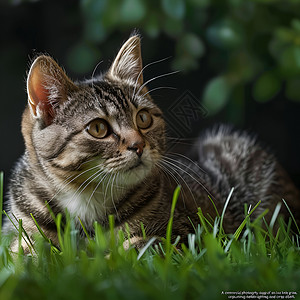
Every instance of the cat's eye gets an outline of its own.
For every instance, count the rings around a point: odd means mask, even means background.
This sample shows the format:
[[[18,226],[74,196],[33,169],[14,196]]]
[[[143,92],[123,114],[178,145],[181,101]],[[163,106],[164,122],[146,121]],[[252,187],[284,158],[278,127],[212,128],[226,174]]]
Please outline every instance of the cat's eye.
[[[146,129],[150,127],[152,124],[152,117],[150,113],[146,110],[143,110],[139,111],[136,117],[136,122],[138,127],[142,129]]]
[[[100,139],[106,137],[109,133],[109,126],[107,122],[103,119],[95,119],[88,124],[86,130],[87,128],[88,133],[94,137]]]

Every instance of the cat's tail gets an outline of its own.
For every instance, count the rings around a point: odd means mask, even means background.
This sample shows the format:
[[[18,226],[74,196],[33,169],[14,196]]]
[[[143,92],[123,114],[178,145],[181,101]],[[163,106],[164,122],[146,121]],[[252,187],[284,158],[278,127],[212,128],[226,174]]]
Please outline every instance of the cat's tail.
[[[293,213],[293,217],[300,228],[300,193],[283,168],[279,164],[274,156],[252,136],[244,132],[234,130],[230,127],[220,125],[206,131],[198,141],[196,150],[197,152],[197,160],[207,173],[214,192],[218,194],[219,199],[225,201],[231,188],[235,188],[227,210],[228,216],[232,218],[234,224],[238,224],[244,219],[244,204],[254,207],[260,200],[262,202],[253,214],[254,218],[258,216],[266,209],[270,210],[266,217],[270,221],[277,204],[281,202],[281,213],[287,220]]]

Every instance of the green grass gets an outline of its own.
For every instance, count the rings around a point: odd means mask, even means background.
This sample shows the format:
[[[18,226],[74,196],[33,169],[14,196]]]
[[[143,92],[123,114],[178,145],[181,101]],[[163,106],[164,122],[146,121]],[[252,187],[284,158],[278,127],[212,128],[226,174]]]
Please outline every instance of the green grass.
[[[277,220],[280,228],[273,233],[270,226],[262,227],[263,218],[253,222],[248,216],[234,235],[227,235],[221,227],[223,213],[216,219],[214,224],[209,223],[199,211],[199,224],[195,229],[195,234],[189,235],[189,245],[183,246],[178,239],[176,247],[171,243],[172,213],[164,241],[156,246],[147,246],[140,253],[132,247],[124,251],[123,244],[129,232],[115,232],[113,221],[110,217],[110,229],[105,231],[99,224],[95,224],[95,238],[80,239],[72,221],[69,217],[63,232],[61,228],[61,216],[55,218],[59,231],[59,249],[55,248],[42,232],[37,238],[33,256],[24,255],[21,248],[18,254],[12,255],[9,250],[9,239],[1,236],[0,247],[0,299],[8,300],[12,299],[29,300],[40,299],[81,299],[85,300],[96,299],[229,299],[221,292],[246,291],[266,292],[277,291],[291,291],[300,294],[300,244],[299,235],[291,234],[290,229],[292,221],[286,224],[281,220]],[[174,193],[173,210],[176,203],[178,190]],[[22,233],[22,224],[20,223],[20,236]]]

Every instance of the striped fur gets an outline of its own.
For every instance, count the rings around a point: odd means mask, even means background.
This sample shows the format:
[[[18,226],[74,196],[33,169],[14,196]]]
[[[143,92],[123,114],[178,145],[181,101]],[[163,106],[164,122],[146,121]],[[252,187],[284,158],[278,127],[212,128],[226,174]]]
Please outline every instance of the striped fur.
[[[287,199],[294,209],[299,209],[298,192],[273,157],[266,152],[250,137],[242,133],[234,132],[224,127],[208,132],[200,139],[196,146],[198,157],[196,163],[186,159],[173,158],[165,156],[165,124],[160,110],[152,100],[143,81],[139,36],[132,36],[122,47],[108,72],[102,76],[82,82],[72,82],[51,57],[39,56],[32,65],[27,80],[28,104],[23,115],[22,130],[26,147],[25,153],[16,166],[11,180],[9,196],[9,213],[12,218],[22,219],[25,230],[32,235],[36,230],[30,214],[31,212],[45,233],[57,244],[57,238],[55,225],[45,204],[46,201],[55,214],[64,213],[66,208],[74,218],[79,229],[78,216],[84,223],[86,228],[92,233],[95,220],[106,227],[109,214],[114,215],[116,225],[121,228],[128,222],[132,236],[141,237],[140,223],[143,223],[148,236],[164,236],[168,220],[173,192],[177,184],[182,184],[182,191],[175,212],[173,228],[173,236],[181,235],[183,242],[188,233],[194,231],[190,221],[196,223],[198,219],[196,213],[199,206],[206,215],[214,217],[216,213],[208,195],[212,197],[220,212],[232,186],[236,189],[226,213],[224,224],[225,228],[231,231],[237,228],[244,216],[244,204],[253,205],[260,200],[263,202],[256,215],[266,208],[273,210],[276,204],[282,197]],[[102,138],[96,138],[87,131],[90,121],[102,119],[109,129],[107,135]],[[151,115],[152,120],[149,126],[143,129],[138,124],[138,114],[144,110]],[[7,232],[13,229],[12,223],[6,221],[3,231]]]

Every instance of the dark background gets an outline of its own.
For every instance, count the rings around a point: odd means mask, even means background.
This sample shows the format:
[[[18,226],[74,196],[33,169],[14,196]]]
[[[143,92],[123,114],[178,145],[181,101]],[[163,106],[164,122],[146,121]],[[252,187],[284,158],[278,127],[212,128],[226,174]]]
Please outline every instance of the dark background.
[[[281,163],[288,171],[298,186],[300,186],[300,118],[300,9],[298,1],[246,1],[211,1],[207,0],[173,1],[143,1],[129,0],[98,1],[94,0],[72,1],[11,1],[6,3],[1,0],[0,9],[1,31],[0,58],[1,73],[0,84],[1,101],[0,118],[1,141],[0,168],[5,173],[5,187],[13,165],[24,150],[20,128],[21,116],[27,101],[26,92],[26,74],[33,58],[40,53],[48,53],[56,59],[72,79],[81,79],[90,77],[96,64],[103,60],[96,72],[107,69],[119,48],[136,27],[141,34],[144,64],[168,57],[171,58],[145,69],[144,80],[179,69],[179,73],[151,81],[150,88],[174,86],[175,90],[165,89],[154,91],[152,95],[157,103],[166,113],[167,121],[172,123],[172,118],[167,119],[171,107],[176,103],[187,104],[180,96],[189,93],[199,106],[203,105],[208,115],[188,119],[192,122],[185,132],[178,133],[170,129],[169,134],[186,138],[196,138],[201,130],[219,122],[232,124],[238,128],[245,129],[257,134],[258,138],[273,151]],[[187,150],[192,146],[186,144]]]

